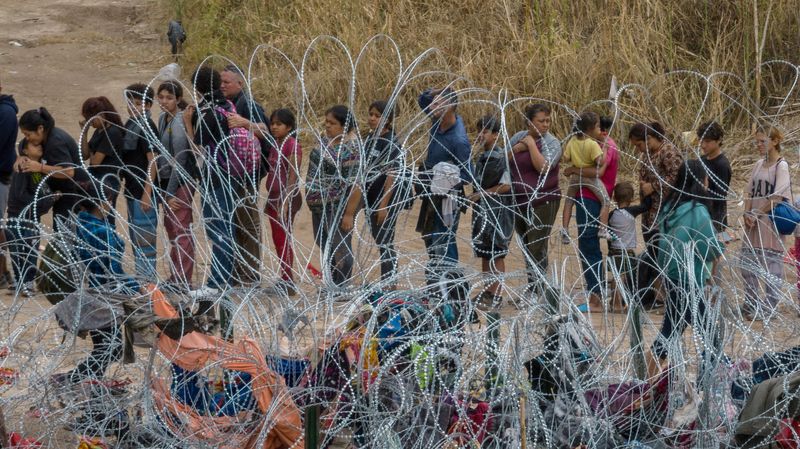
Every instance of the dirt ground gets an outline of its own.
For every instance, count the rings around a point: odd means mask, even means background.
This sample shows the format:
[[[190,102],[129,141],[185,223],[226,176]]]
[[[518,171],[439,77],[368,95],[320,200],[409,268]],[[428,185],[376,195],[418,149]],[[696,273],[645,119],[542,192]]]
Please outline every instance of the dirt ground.
[[[122,93],[125,86],[134,82],[149,82],[161,67],[171,61],[168,45],[163,37],[166,21],[154,18],[152,0],[30,0],[22,2],[0,1],[0,73],[4,93],[14,95],[22,111],[44,105],[53,113],[58,125],[77,137],[79,133],[80,105],[88,96],[106,95],[119,109],[124,105]],[[41,356],[46,361],[26,360],[44,375],[67,368],[88,345],[79,341],[73,355],[59,360],[47,360],[49,350],[61,346],[61,334],[52,321],[46,322],[38,318],[50,305],[41,298],[22,300],[3,290],[1,297],[5,319],[2,337],[14,337],[18,348],[27,348],[31,356]],[[758,322],[751,328],[736,328],[735,352],[750,353],[787,345],[798,338],[791,324],[796,313],[786,308],[786,319],[766,330]],[[401,281],[401,289],[420,285],[420,269],[426,261],[424,246],[414,228],[417,212],[416,208],[401,215],[396,239],[400,256],[399,265],[402,271],[417,274]],[[310,215],[304,207],[295,223],[298,258],[295,267],[301,275],[304,297],[299,301],[306,310],[315,310],[313,278],[304,268],[308,262],[319,267],[319,256],[313,245]],[[576,293],[583,289],[575,246],[561,244],[554,234],[551,240],[551,266],[569,291]],[[593,314],[591,320],[603,342],[611,345],[622,365],[626,364],[627,338],[624,314]],[[363,223],[363,217],[359,217],[359,233],[356,237],[357,273],[367,281],[378,276],[377,252]],[[472,256],[469,237],[471,212],[462,218],[459,234],[459,248],[462,262],[471,270],[480,270],[480,262]],[[264,283],[271,283],[276,277],[277,261],[273,254],[268,230],[264,227],[263,236]],[[209,254],[201,225],[196,227],[199,259],[194,284],[201,285]],[[21,429],[33,434],[47,424],[6,413],[6,422],[11,430]],[[317,330],[323,330],[341,319],[340,311],[311,316]],[[508,272],[520,273],[524,265],[518,246],[513,245],[508,259]],[[649,343],[657,331],[661,315],[654,313],[646,316],[645,337]],[[502,309],[504,319],[513,320],[521,313],[508,304]],[[18,401],[25,393],[25,385],[20,385],[5,393]],[[522,275],[508,280],[510,287],[519,287],[523,283]],[[268,346],[277,346],[270,335],[260,335]],[[166,241],[162,238],[159,243],[159,254],[165,254]],[[58,433],[59,441],[69,441],[70,435]],[[166,260],[161,261],[161,269],[166,274]],[[691,333],[687,332],[686,341],[691,345]],[[260,316],[269,318],[270,309]],[[7,367],[16,359],[8,359]]]

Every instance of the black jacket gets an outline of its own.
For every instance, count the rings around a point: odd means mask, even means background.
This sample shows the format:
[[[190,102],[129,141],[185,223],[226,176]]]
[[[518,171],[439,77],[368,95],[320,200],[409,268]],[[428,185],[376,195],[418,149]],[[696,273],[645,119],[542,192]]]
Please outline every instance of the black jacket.
[[[26,219],[37,219],[48,212],[52,207],[55,201],[53,194],[48,185],[40,180],[44,179],[41,174],[25,173],[16,172],[12,174],[8,199],[7,212],[9,218],[20,217],[24,211]],[[37,217],[33,217],[34,209],[34,200],[36,200],[35,211]],[[38,183],[34,181],[35,175],[40,179]]]
[[[6,178],[11,175],[16,157],[16,143],[18,135],[18,123],[17,118],[18,108],[12,96],[6,95],[0,95],[0,178]]]

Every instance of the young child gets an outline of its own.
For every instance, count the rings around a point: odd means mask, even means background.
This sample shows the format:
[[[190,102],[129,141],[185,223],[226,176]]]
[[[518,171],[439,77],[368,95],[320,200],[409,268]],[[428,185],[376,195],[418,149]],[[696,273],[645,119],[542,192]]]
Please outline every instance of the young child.
[[[627,294],[632,294],[634,290],[632,267],[632,262],[635,258],[635,251],[637,247],[637,230],[636,217],[648,210],[649,206],[645,204],[631,206],[634,195],[634,189],[633,184],[627,181],[616,183],[613,193],[613,198],[618,208],[611,212],[609,218],[609,230],[618,238],[610,242],[608,255],[615,272],[618,273]],[[614,296],[614,304],[622,303],[623,295],[618,284]]]
[[[127,203],[129,232],[134,252],[136,274],[153,280],[156,276],[157,238],[156,229],[158,222],[154,188],[157,181],[158,170],[154,163],[153,145],[147,136],[154,136],[158,129],[149,116],[154,98],[154,93],[151,87],[139,83],[128,86],[125,91],[128,107],[129,118],[125,124],[126,132],[123,148],[122,160],[124,165],[121,173],[125,183],[125,196]]]
[[[268,159],[269,170],[266,176],[267,201],[264,208],[270,224],[273,243],[280,262],[281,279],[275,286],[276,290],[284,292],[291,297],[297,294],[297,287],[294,282],[293,269],[294,259],[292,237],[292,231],[294,219],[302,204],[299,182],[299,172],[302,161],[302,149],[296,138],[296,117],[290,109],[277,109],[270,116],[270,129],[274,144],[269,148]]]
[[[722,127],[717,122],[712,121],[701,124],[697,130],[697,134],[703,154],[701,160],[708,176],[708,191],[711,197],[709,204],[709,212],[713,221],[714,228],[718,234],[726,231],[727,225],[727,199],[732,172],[730,163],[726,156],[721,150],[721,144],[724,134]]]
[[[603,137],[600,127],[600,119],[596,113],[588,111],[581,114],[576,123],[577,134],[569,140],[564,149],[562,160],[567,163],[571,162],[574,167],[579,168],[599,167],[604,163],[605,154],[598,141],[602,141]],[[615,236],[607,230],[610,203],[607,192],[600,178],[588,178],[582,177],[578,174],[573,174],[570,178],[566,196],[567,200],[563,209],[561,234],[563,243],[568,244],[570,240],[568,229],[572,213],[573,205],[572,201],[583,187],[587,188],[603,202],[599,217],[600,227],[598,237],[614,241]]]
[[[32,296],[34,291],[33,283],[37,272],[37,268],[39,237],[39,225],[41,217],[49,211],[59,194],[51,192],[47,185],[43,183],[44,175],[40,173],[28,173],[19,171],[12,174],[7,207],[8,221],[6,229],[7,240],[15,279],[15,283],[11,288],[26,297]],[[41,145],[28,144],[20,148],[19,153],[34,162],[42,162],[43,150]]]
[[[491,274],[492,282],[474,301],[483,305],[499,306],[502,302],[501,284],[498,276],[505,272],[505,264],[504,259],[509,250],[509,242],[513,231],[514,219],[511,207],[511,181],[504,152],[496,147],[500,126],[499,122],[492,116],[485,116],[477,122],[478,142],[482,145],[483,151],[477,159],[475,175],[480,185],[476,186],[469,200],[474,204],[473,219],[472,244],[476,256],[482,259],[482,272]]]

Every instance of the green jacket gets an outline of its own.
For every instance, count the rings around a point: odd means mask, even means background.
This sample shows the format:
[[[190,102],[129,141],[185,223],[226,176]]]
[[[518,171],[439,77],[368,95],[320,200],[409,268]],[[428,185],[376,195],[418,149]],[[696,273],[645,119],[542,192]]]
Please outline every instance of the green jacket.
[[[707,207],[694,201],[687,201],[673,208],[671,201],[664,205],[664,210],[669,211],[663,217],[659,225],[661,236],[659,247],[659,265],[665,272],[666,276],[680,285],[688,286],[692,282],[697,287],[702,287],[711,275],[712,262],[723,254],[724,248],[718,240]]]

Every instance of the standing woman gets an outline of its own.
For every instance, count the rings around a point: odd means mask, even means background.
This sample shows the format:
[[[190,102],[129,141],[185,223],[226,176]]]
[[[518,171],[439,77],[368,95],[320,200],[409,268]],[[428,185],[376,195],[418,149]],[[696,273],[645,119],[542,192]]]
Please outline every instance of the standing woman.
[[[24,112],[19,121],[20,130],[25,137],[21,144],[23,148],[29,144],[34,145],[41,145],[43,149],[43,157],[41,162],[35,162],[24,156],[20,157],[17,162],[17,169],[25,173],[41,173],[48,176],[48,185],[53,192],[61,192],[61,196],[55,203],[53,207],[54,223],[66,220],[79,198],[77,194],[77,182],[85,178],[80,168],[81,160],[78,145],[70,135],[59,128],[55,127],[55,120],[44,107]]]
[[[659,237],[658,219],[663,207],[663,202],[668,198],[683,163],[683,157],[677,149],[666,141],[666,133],[662,125],[656,121],[649,124],[639,123],[631,128],[628,135],[630,143],[641,155],[642,163],[639,170],[640,192],[640,201],[649,207],[642,217],[642,232],[646,247],[646,252],[637,270],[637,290],[642,292],[640,299],[643,306],[650,307],[656,305],[655,282],[659,273],[658,257]]]
[[[194,179],[198,176],[195,157],[191,149],[189,140],[184,125],[181,105],[185,104],[183,98],[183,90],[180,84],[175,81],[166,81],[158,87],[157,98],[162,111],[158,121],[159,137],[165,151],[158,157],[157,164],[159,171],[159,187],[165,199],[164,216],[164,224],[170,244],[171,275],[167,283],[168,287],[180,291],[187,291],[191,290],[195,253],[194,242],[191,230],[193,219],[192,207],[194,191]]]
[[[353,115],[346,106],[336,105],[327,110],[325,116],[325,133],[319,145],[313,149],[309,157],[309,164],[306,181],[306,202],[312,214],[312,224],[316,242],[322,253],[322,270],[324,274],[330,268],[332,281],[336,286],[345,287],[351,277],[353,262],[351,233],[343,231],[340,226],[351,187],[354,183],[359,166],[359,144],[355,129],[356,124]]]
[[[522,242],[527,269],[528,284],[536,294],[543,294],[549,291],[542,277],[547,275],[548,257],[548,241],[559,209],[561,193],[559,186],[559,164],[562,154],[561,143],[549,132],[551,124],[551,108],[547,105],[538,103],[525,107],[525,115],[529,130],[517,132],[511,139],[512,149],[508,155],[515,206],[515,230]]]
[[[89,97],[83,104],[81,111],[83,119],[79,124],[83,128],[87,123],[95,130],[91,138],[87,141],[87,133],[83,133],[81,142],[82,158],[87,161],[88,170],[90,175],[97,180],[103,182],[110,187],[111,196],[108,200],[112,207],[116,208],[118,193],[120,188],[119,175],[119,169],[123,164],[121,158],[125,135],[124,127],[117,111],[107,97]],[[113,212],[109,217],[109,222],[114,225],[114,217]]]
[[[777,305],[780,297],[780,284],[783,280],[784,237],[778,234],[769,216],[773,207],[780,202],[792,199],[789,166],[780,154],[783,135],[776,127],[766,131],[760,130],[755,134],[754,142],[762,158],[755,164],[748,183],[749,187],[744,208],[745,239],[742,251],[742,265],[741,272],[745,289],[745,303],[742,307],[743,314],[751,318],[764,308],[765,315],[758,318],[763,318],[770,315]],[[763,282],[766,295],[762,296],[759,290]],[[767,300],[758,299],[762,297]]]
[[[362,199],[366,200],[366,212],[368,216],[371,235],[379,248],[381,265],[381,279],[384,283],[383,290],[394,290],[396,266],[396,252],[394,247],[395,225],[400,206],[393,200],[396,175],[401,165],[401,150],[394,133],[393,124],[395,113],[394,109],[388,109],[387,101],[375,101],[370,105],[368,122],[371,132],[365,142],[363,158],[365,162],[363,182],[354,184],[341,224],[342,231],[350,233],[354,226],[354,218],[361,204]]]
[[[290,109],[277,109],[270,116],[270,130],[274,142],[269,149],[267,161],[268,167],[266,178],[267,201],[265,205],[265,212],[269,221],[273,243],[280,262],[281,278],[274,288],[292,297],[298,291],[294,282],[293,270],[294,256],[293,251],[292,230],[294,218],[302,203],[299,184],[299,171],[302,161],[302,149],[296,138],[296,118]]]

